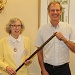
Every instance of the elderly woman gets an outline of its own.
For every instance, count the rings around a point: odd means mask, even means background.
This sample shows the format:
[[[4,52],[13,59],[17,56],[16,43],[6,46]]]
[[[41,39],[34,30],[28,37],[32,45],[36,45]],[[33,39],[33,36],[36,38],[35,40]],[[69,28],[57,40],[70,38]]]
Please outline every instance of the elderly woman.
[[[12,18],[14,19],[10,19],[10,20],[6,26],[6,30],[8,34],[9,32],[9,36],[0,40],[0,70],[2,71],[2,75],[28,75],[27,65],[31,63],[31,62],[29,59],[26,63],[25,61],[25,65],[20,69],[19,70],[16,74],[16,71],[15,71],[25,60],[26,59],[29,57],[30,53],[30,41],[28,37],[24,36],[21,35],[22,31],[24,30],[24,26],[21,20],[17,18]]]

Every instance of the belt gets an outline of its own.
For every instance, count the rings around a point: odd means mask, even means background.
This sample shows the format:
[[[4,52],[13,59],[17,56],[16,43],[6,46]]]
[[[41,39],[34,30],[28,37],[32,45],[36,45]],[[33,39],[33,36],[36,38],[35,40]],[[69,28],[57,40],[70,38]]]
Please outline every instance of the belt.
[[[46,63],[44,63],[44,64],[53,68],[62,68],[69,65],[69,63],[67,63],[60,65],[56,66]]]

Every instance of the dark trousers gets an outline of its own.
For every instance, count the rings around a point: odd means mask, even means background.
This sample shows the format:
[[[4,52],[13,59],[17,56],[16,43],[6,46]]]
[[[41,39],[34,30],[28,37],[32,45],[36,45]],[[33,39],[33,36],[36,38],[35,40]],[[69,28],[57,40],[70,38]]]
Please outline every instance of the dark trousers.
[[[55,66],[45,63],[44,64],[44,65],[46,69],[49,74],[50,75],[71,75],[71,72],[69,67],[69,63],[64,64],[59,66]]]

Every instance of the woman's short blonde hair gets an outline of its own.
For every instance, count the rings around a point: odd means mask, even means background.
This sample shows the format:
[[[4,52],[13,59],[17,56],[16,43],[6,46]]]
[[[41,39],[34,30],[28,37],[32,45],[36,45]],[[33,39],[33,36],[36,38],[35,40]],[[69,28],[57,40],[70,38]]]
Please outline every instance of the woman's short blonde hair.
[[[21,27],[22,29],[21,34],[24,29],[25,28],[23,23],[22,22],[19,18],[12,18],[12,20],[11,18],[6,26],[6,32],[10,34],[11,34],[11,25],[17,21],[20,21],[21,23]]]

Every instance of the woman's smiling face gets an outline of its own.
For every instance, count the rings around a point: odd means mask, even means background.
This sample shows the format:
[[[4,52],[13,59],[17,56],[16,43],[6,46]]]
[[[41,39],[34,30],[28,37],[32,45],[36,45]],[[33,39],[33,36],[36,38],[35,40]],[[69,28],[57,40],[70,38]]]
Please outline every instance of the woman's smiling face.
[[[14,38],[18,38],[21,32],[22,28],[21,22],[18,20],[15,21],[15,22],[11,24],[11,34]]]

